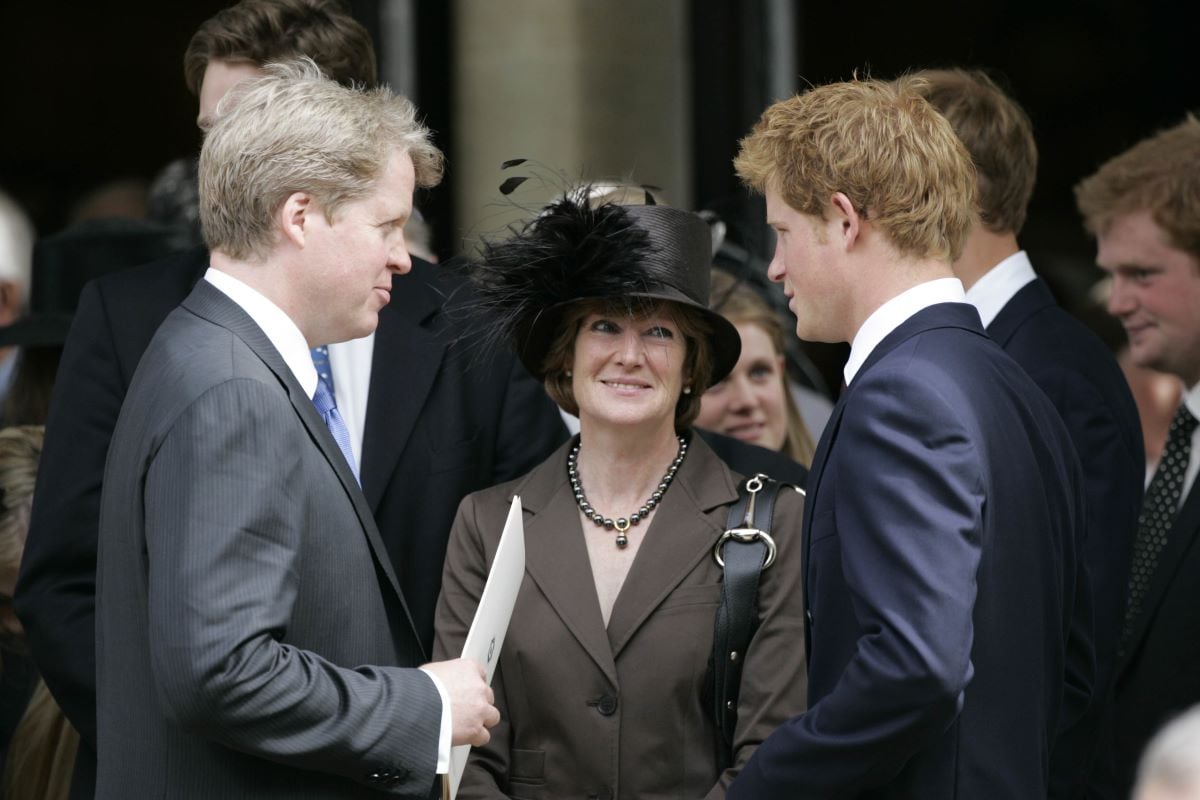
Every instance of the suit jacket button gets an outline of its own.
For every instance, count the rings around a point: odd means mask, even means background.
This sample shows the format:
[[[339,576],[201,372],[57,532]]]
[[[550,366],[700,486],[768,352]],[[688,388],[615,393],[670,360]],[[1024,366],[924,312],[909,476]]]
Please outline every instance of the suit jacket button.
[[[596,705],[598,712],[605,716],[610,716],[616,712],[618,704],[617,698],[611,695],[603,695],[598,701]]]

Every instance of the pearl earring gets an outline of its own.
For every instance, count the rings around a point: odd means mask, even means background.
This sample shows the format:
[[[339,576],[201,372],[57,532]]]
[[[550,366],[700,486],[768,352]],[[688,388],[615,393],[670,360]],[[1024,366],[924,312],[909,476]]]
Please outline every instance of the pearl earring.
[[[572,370],[568,369],[565,372],[565,376],[569,378],[574,376]]]
[[[685,386],[682,391],[684,395],[690,395],[692,391],[692,390],[691,386]]]

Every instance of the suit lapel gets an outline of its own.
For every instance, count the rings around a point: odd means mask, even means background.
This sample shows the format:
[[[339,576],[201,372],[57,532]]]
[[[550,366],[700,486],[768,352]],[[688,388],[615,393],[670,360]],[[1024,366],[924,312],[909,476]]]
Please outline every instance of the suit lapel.
[[[377,510],[397,464],[408,443],[441,366],[446,344],[437,336],[434,324],[443,300],[432,283],[434,266],[416,262],[410,274],[393,278],[392,301],[381,310],[375,339],[363,439],[362,464],[363,492],[372,511]]]
[[[1006,347],[1012,337],[1031,316],[1046,308],[1055,306],[1056,302],[1046,283],[1038,277],[1024,286],[1007,302],[986,329],[988,335],[1002,347]]]
[[[1118,669],[1122,670],[1137,650],[1156,614],[1166,592],[1173,582],[1188,551],[1193,545],[1200,530],[1200,481],[1196,481],[1172,524],[1165,546],[1159,556],[1158,565],[1151,577],[1143,600],[1142,613],[1134,622],[1129,639],[1124,648],[1124,659]]]
[[[813,513],[817,507],[817,499],[820,489],[821,482],[833,443],[836,438],[850,389],[846,388],[835,406],[818,442],[810,470],[806,488],[805,509],[802,520],[801,547],[803,567],[805,571],[805,578],[803,586],[803,595],[806,617],[810,616],[808,588],[812,583],[807,571],[811,562],[809,555],[812,535]],[[811,654],[810,625],[805,625],[805,654]]]
[[[525,522],[526,552],[526,571],[569,631],[613,684],[617,683],[615,662],[604,628],[577,507],[566,476],[566,454],[569,448],[569,442],[533,471],[517,490],[524,510],[533,516]]]
[[[693,435],[687,456],[672,486],[666,493],[653,519],[614,604],[607,631],[608,644],[613,658],[617,658],[639,628],[655,610],[695,568],[702,559],[712,557],[712,549],[724,527],[724,516],[717,522],[706,515],[714,509],[733,502],[738,495],[732,475],[701,438]]]
[[[243,309],[206,281],[200,281],[183,305],[195,314],[229,330],[244,342],[276,377],[287,394],[291,405],[313,441],[329,463],[351,502],[377,563],[408,614],[401,590],[365,499],[345,459],[332,435],[281,356],[261,329]]]

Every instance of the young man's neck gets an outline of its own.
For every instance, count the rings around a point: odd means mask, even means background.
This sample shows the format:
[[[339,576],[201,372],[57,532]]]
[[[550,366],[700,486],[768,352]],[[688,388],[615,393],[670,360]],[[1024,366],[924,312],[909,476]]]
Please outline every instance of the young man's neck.
[[[1020,251],[1015,233],[1009,232],[998,233],[987,229],[981,223],[969,236],[962,255],[953,265],[954,272],[968,290],[986,274],[1004,260]]]

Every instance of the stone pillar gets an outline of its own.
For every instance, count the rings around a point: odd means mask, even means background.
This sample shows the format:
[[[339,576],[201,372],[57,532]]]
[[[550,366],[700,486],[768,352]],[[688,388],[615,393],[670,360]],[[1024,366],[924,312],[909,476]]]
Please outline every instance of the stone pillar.
[[[678,0],[455,0],[455,104],[453,118],[454,157],[447,176],[453,181],[459,229],[468,250],[478,235],[493,233],[524,214],[497,191],[502,180],[512,174],[537,175],[528,165],[501,173],[499,164],[508,159],[522,157],[538,162],[540,174],[563,175],[540,185],[531,179],[512,197],[527,207],[536,208],[579,179],[626,178],[662,188],[667,203],[688,207],[691,196],[690,98],[687,3]]]

